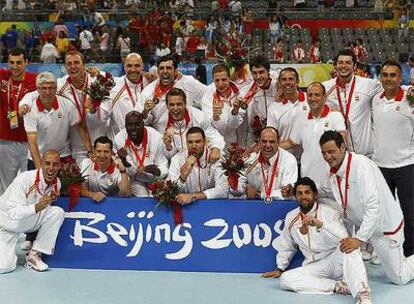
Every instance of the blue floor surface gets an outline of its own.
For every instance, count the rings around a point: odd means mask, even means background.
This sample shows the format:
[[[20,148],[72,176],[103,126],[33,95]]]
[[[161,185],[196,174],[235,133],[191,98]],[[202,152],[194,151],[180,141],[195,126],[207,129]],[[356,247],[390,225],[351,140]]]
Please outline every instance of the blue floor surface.
[[[189,303],[200,304],[238,304],[251,303],[270,304],[292,303],[296,304],[351,303],[357,302],[351,296],[335,295],[326,296],[320,295],[303,295],[279,290],[278,279],[263,279],[257,274],[194,273],[176,272],[128,271],[76,270],[54,269],[41,273],[26,269],[19,265],[16,271],[10,274],[0,275],[0,304],[63,304],[67,303],[86,304],[125,304],[129,303],[162,304],[185,304]],[[409,303],[414,293],[414,281],[403,287],[389,284],[380,266],[367,265],[370,283],[373,293],[373,303],[380,304]]]

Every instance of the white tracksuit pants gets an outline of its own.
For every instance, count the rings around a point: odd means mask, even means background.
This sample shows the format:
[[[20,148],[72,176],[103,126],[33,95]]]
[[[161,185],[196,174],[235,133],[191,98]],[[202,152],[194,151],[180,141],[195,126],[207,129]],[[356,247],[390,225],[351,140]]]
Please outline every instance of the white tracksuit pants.
[[[22,172],[27,170],[28,150],[27,143],[9,141],[0,139],[0,149],[2,160],[8,160],[0,162],[0,195],[4,193],[7,188],[18,174],[19,170]]]
[[[54,206],[50,206],[41,211],[41,212],[26,218],[19,220],[12,220],[1,215],[0,216],[0,273],[4,273],[12,271],[16,268],[17,260],[17,256],[15,251],[18,240],[19,233],[38,231],[37,237],[33,244],[32,249],[48,255],[53,254],[58,233],[64,219],[64,211],[60,207]]]
[[[404,239],[404,229],[400,229],[398,232],[392,235],[384,236],[372,236],[369,241],[370,241],[374,249],[380,260],[384,270],[391,282],[398,285],[404,285],[414,279],[414,255],[407,258],[404,255],[403,247]]]
[[[357,297],[358,293],[368,287],[367,275],[360,251],[355,250],[349,254],[341,253],[339,247],[328,256],[316,262],[284,272],[280,279],[280,288],[293,291],[300,293],[319,294],[332,294],[337,280],[342,280],[347,283],[353,297]]]

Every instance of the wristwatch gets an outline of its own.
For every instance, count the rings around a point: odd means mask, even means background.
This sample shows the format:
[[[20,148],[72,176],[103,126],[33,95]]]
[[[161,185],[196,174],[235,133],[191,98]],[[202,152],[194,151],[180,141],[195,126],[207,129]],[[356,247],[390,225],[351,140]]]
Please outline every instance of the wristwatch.
[[[196,194],[195,192],[192,196],[191,200],[192,202],[196,201],[197,197],[196,198]]]

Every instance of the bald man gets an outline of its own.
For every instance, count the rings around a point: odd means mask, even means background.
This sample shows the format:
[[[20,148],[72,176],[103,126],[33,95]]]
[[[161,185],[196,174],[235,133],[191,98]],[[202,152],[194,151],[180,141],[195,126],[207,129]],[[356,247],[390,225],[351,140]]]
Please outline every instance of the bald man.
[[[121,77],[115,78],[116,84],[111,93],[110,97],[105,102],[101,104],[101,112],[100,118],[105,122],[110,124],[108,136],[114,141],[115,136],[125,125],[125,115],[134,109],[138,99],[139,99],[142,91],[150,82],[143,71],[144,65],[142,58],[138,53],[131,53],[125,58],[124,65],[125,75]]]
[[[17,260],[17,256],[15,252],[15,248],[18,241],[19,234],[38,231],[36,239],[31,250],[25,255],[25,267],[33,269],[37,271],[44,271],[48,269],[48,265],[42,261],[41,254],[53,254],[58,233],[64,219],[64,211],[59,207],[50,205],[56,200],[59,195],[61,184],[57,176],[59,170],[61,166],[59,153],[55,150],[48,150],[43,154],[41,168],[34,170],[24,172],[18,175],[0,198],[0,273],[12,272],[16,268]]]
[[[272,127],[266,127],[261,132],[259,140],[260,149],[258,153],[253,153],[245,163],[251,164],[247,169],[244,175],[239,178],[239,183],[237,191],[229,191],[236,196],[244,195],[249,199],[263,199],[268,205],[274,200],[282,200],[291,198],[288,189],[290,189],[297,179],[298,175],[297,164],[295,157],[290,153],[283,149],[279,148],[279,136],[277,130]]]

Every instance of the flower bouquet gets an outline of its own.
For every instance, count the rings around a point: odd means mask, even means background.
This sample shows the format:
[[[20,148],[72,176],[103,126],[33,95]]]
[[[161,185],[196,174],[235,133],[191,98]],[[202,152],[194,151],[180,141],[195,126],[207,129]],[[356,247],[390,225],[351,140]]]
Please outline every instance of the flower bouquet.
[[[222,166],[224,170],[225,175],[228,176],[228,182],[230,187],[235,191],[237,191],[238,185],[238,181],[242,171],[246,169],[246,164],[243,158],[245,150],[240,147],[237,143],[232,143],[228,149],[224,157],[224,161],[222,161]]]
[[[168,209],[172,208],[173,212],[174,222],[175,226],[183,223],[183,218],[182,214],[181,205],[176,201],[176,197],[180,192],[180,188],[177,183],[170,180],[166,180],[162,178],[156,178],[147,186],[147,190],[151,193],[157,202],[155,209],[160,205],[167,207]]]
[[[249,53],[246,47],[244,46],[245,42],[238,36],[228,35],[223,37],[222,43],[223,43],[222,51],[223,55],[218,55],[219,59],[231,69],[233,68],[236,69],[244,65],[247,61],[247,57]]]
[[[101,103],[102,102],[109,97],[110,93],[112,89],[115,85],[115,82],[112,75],[110,73],[106,72],[105,71],[105,75],[99,74],[97,75],[96,79],[89,87],[85,88],[85,93],[88,94],[91,99],[93,107],[99,107]]]
[[[81,184],[86,180],[82,175],[78,166],[75,160],[71,156],[62,161],[62,167],[59,172],[58,175],[62,185],[62,189],[61,192],[63,196],[69,196],[69,200],[68,211],[72,211],[74,207],[78,204],[80,197]]]

